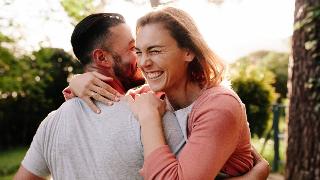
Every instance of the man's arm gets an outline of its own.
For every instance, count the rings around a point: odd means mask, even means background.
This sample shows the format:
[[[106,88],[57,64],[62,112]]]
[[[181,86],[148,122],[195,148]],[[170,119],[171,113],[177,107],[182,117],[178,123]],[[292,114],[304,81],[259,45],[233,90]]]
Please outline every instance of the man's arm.
[[[38,128],[36,134],[34,135],[33,140],[24,158],[21,163],[20,167],[14,178],[14,179],[23,180],[33,180],[44,179],[40,177],[45,177],[49,175],[50,173],[47,162],[46,162],[44,154],[44,148],[46,148],[47,150],[48,142],[46,142],[51,140],[45,137],[50,132],[46,130],[51,128],[51,126],[47,127],[49,123],[50,124],[53,123],[55,117],[56,111],[52,111],[41,123]]]
[[[14,177],[13,179],[16,180],[44,180],[44,178],[37,176],[32,173],[26,169],[21,165],[18,171]]]

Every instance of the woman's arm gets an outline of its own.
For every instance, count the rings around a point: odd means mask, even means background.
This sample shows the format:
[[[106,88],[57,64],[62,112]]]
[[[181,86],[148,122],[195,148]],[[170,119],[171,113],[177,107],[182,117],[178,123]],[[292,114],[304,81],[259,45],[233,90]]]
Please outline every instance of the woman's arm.
[[[147,149],[142,174],[145,179],[190,179],[194,180],[199,179],[213,179],[222,168],[222,167],[235,149],[239,138],[242,124],[240,116],[242,111],[242,109],[238,101],[232,97],[226,96],[208,99],[208,101],[202,103],[202,108],[195,111],[198,111],[190,118],[192,126],[189,138],[187,143],[179,155],[178,160],[170,150],[168,146],[161,141],[153,141],[153,148]],[[151,118],[157,113],[148,113],[144,115],[142,114],[149,111],[153,104],[149,102],[149,104],[142,107],[136,111],[142,130],[144,125],[147,130],[142,131],[142,136],[152,139],[152,136],[163,136],[162,127],[157,123],[153,126],[146,126],[151,121],[159,122],[159,118]],[[148,146],[149,141],[143,140],[144,148]],[[155,112],[154,108],[151,112]]]
[[[252,146],[252,151],[251,153],[253,157],[254,162],[254,166],[253,167],[250,171],[243,175],[242,176],[234,177],[226,179],[227,180],[265,180],[268,178],[270,171],[270,167],[268,161],[263,158],[258,152],[255,147]]]
[[[88,72],[86,73],[77,75],[72,78],[69,84],[69,88],[66,88],[63,92],[64,96],[66,100],[75,97],[73,96],[77,96],[84,100],[89,107],[95,112],[100,113],[100,111],[98,107],[94,104],[93,99],[100,101],[105,104],[108,105],[112,105],[114,101],[118,101],[121,94],[114,89],[108,84],[107,83],[108,81],[112,81],[112,78],[108,77],[105,76],[97,72]]]
[[[234,177],[226,179],[227,180],[265,180],[267,179],[270,172],[270,167],[268,162],[258,153],[256,149],[252,146],[252,154],[254,158],[254,166],[250,171],[243,175],[238,177]]]
[[[146,157],[153,151],[161,146],[166,144],[164,135],[163,130],[162,121],[162,117],[165,111],[165,102],[157,97],[153,92],[149,91],[150,92],[135,95],[135,101],[130,97],[129,105],[134,114],[139,121],[141,128],[141,137],[143,145],[144,151],[144,157]]]

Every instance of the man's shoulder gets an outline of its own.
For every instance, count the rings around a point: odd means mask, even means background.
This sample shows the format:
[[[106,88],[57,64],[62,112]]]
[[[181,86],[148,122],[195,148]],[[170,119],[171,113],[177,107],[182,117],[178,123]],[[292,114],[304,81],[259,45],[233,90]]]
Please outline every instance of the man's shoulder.
[[[64,102],[58,109],[59,110],[61,109],[66,110],[71,109],[69,110],[75,109],[79,107],[83,106],[84,102],[84,101],[77,97],[70,99]]]
[[[96,113],[92,111],[86,103],[80,98],[76,97],[77,98],[73,98],[63,103],[58,110],[65,112],[66,111],[70,113],[71,112],[78,112],[80,111],[91,114],[96,114]],[[97,101],[93,102],[97,105],[102,112],[107,112],[114,113],[112,112],[123,113],[121,112],[129,113],[131,112],[126,102],[124,101],[115,102],[112,106],[109,106]]]

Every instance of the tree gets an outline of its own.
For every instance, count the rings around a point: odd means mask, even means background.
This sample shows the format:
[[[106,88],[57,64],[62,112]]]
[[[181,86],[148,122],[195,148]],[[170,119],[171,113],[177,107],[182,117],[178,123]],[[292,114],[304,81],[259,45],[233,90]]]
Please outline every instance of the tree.
[[[31,55],[26,55],[22,57],[16,57],[7,49],[0,46],[0,120],[0,149],[20,145],[28,145],[31,141],[34,134],[39,124],[49,112],[58,108],[64,101],[61,91],[67,86],[67,77],[73,73],[80,73],[82,69],[79,63],[74,60],[71,55],[70,55],[61,49],[49,48],[43,48],[38,51],[33,52]]]
[[[293,45],[293,60],[290,68],[291,70],[291,80],[289,86],[290,105],[289,106],[288,135],[287,162],[286,167],[286,179],[305,180],[319,180],[320,178],[320,121],[320,36],[320,0],[296,0],[295,5],[294,22]]]
[[[90,14],[100,12],[104,12],[105,9],[104,9],[107,5],[109,1],[107,0],[95,0],[97,1],[91,0],[62,0],[60,1],[62,6],[69,16],[70,17],[72,18],[74,22],[73,21],[74,24],[78,22]],[[152,7],[156,7],[162,5],[166,5],[172,3],[173,3],[177,0],[151,0],[147,1],[147,0],[143,1],[139,0],[124,0],[126,1],[137,4],[144,4],[149,3]],[[225,1],[223,0],[210,0],[207,2],[209,2],[220,5]]]
[[[93,0],[62,0],[60,1],[62,6],[69,16],[70,17],[73,19],[74,23],[78,22],[90,14],[95,12],[96,7],[93,4]]]
[[[275,81],[272,85],[274,86],[275,90],[278,94],[278,100],[277,98],[278,103],[280,103],[285,99],[287,98],[287,91],[288,71],[289,53],[272,52],[268,52],[263,58],[261,61],[262,66],[266,67],[269,70],[274,73],[275,77]]]

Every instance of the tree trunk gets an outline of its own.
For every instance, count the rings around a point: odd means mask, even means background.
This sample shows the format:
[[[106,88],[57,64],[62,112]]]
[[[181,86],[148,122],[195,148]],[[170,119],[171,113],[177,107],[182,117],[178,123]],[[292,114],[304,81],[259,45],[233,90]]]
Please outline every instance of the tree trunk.
[[[287,160],[286,167],[286,180],[320,180],[320,0],[296,0],[295,19],[295,29],[293,35],[293,57],[290,68],[289,91],[290,102],[289,109],[288,134]]]

